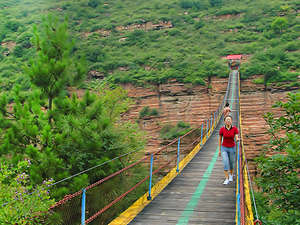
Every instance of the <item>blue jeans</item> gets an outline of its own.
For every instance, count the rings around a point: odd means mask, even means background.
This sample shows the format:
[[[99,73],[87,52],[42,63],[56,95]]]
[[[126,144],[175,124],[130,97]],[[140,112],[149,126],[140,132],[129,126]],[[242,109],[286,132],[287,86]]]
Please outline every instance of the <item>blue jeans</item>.
[[[221,145],[221,150],[222,160],[224,165],[224,169],[225,171],[232,170],[234,169],[235,153],[235,147],[230,148],[222,146]]]

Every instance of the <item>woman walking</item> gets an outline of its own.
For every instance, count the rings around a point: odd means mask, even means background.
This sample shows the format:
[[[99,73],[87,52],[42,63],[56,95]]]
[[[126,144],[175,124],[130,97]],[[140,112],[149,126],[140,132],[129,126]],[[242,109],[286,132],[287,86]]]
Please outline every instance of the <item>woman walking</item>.
[[[235,157],[235,142],[234,138],[236,138],[236,141],[239,141],[238,134],[239,133],[238,129],[234,126],[232,126],[232,117],[228,115],[224,118],[225,124],[226,125],[222,127],[219,132],[219,156],[223,155],[222,156],[222,158],[224,166],[225,180],[223,183],[225,185],[229,184],[229,182],[233,181],[233,172]],[[223,142],[222,140],[223,137]]]
[[[224,118],[230,114],[231,110],[229,106],[229,103],[226,103],[225,108],[224,106],[223,112]]]

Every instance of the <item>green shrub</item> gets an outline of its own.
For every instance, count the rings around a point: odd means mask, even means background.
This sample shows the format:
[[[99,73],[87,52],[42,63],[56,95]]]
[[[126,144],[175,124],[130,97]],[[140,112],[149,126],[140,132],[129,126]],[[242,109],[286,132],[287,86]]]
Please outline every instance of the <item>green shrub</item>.
[[[236,8],[224,8],[226,9],[222,9],[215,14],[215,15],[219,16],[224,15],[229,15],[227,14],[232,15],[236,15],[244,11]]]
[[[94,48],[96,47],[89,47],[91,48],[87,48],[86,53],[86,59],[93,63],[100,62],[104,61],[105,57],[105,54],[102,48],[98,47]]]
[[[191,129],[189,124],[182,122],[184,121],[179,121],[175,126],[168,124],[163,127],[160,131],[160,137],[163,139],[167,140],[171,140],[173,139],[181,136],[188,132]]]
[[[207,0],[181,0],[179,3],[181,8],[187,9],[194,8],[199,10],[203,10],[208,8],[209,4]]]
[[[254,79],[253,82],[255,84],[264,84],[264,79],[262,78],[256,78],[258,79]]]
[[[221,0],[209,0],[211,6],[213,7],[222,5],[223,1]]]
[[[179,29],[173,28],[169,30],[168,33],[170,36],[176,36],[180,34],[181,32]]]
[[[41,184],[33,187],[33,186],[30,182],[30,177],[28,173],[31,166],[30,160],[26,161],[19,161],[14,167],[8,159],[0,159],[0,203],[1,207],[0,214],[0,224],[39,224],[43,221],[43,217],[49,209],[50,206],[54,204],[54,201],[50,199],[47,186],[54,182],[48,180]]]
[[[187,9],[192,8],[194,6],[194,2],[191,0],[181,0],[180,3],[179,3],[182,8]]]
[[[255,10],[248,10],[241,20],[241,22],[245,23],[249,23],[259,21],[263,16],[264,15],[260,12],[256,12],[258,11],[254,9]]]
[[[184,18],[184,22],[188,23],[189,24],[194,24],[195,22],[195,20],[189,15],[185,15]]]
[[[16,43],[20,45],[24,48],[28,48],[32,47],[31,40],[31,38],[34,36],[30,33],[25,32],[21,34],[18,38]]]
[[[88,6],[93,7],[91,8],[95,8],[100,4],[100,0],[89,0],[88,2]]]
[[[299,36],[300,35],[296,32],[292,32],[290,33],[286,33],[282,34],[280,40],[282,41],[280,42],[295,41]]]
[[[159,115],[159,111],[156,109],[152,109],[150,113],[150,116],[158,116]]]
[[[199,29],[205,26],[205,25],[204,21],[200,20],[201,21],[196,22],[194,26],[196,29]]]
[[[11,21],[6,22],[5,27],[11,31],[16,32],[20,26],[21,24],[17,21],[9,20]]]
[[[145,107],[140,111],[139,116],[140,119],[145,117],[145,116],[149,115],[150,111],[150,107],[148,106]]]
[[[285,28],[287,27],[288,21],[286,18],[282,17],[278,17],[272,22],[271,27],[274,31],[278,33],[282,33]]]
[[[21,47],[23,46],[17,45],[14,50],[13,53],[17,58],[19,58],[23,56],[23,49],[25,48]]]
[[[159,114],[158,110],[156,109],[150,109],[150,107],[148,106],[144,106],[146,107],[142,107],[144,108],[140,111],[139,116],[140,119],[151,116],[158,116]]]
[[[124,45],[128,45],[131,46],[139,44],[140,45],[146,44],[145,40],[146,34],[145,36],[145,31],[141,30],[136,30],[134,31],[129,33],[127,37],[127,39],[124,43]]]
[[[300,24],[297,24],[299,25],[295,25],[293,28],[293,31],[298,32],[300,32]]]
[[[209,3],[208,0],[194,0],[194,7],[199,10],[204,10],[208,8],[209,7]]]
[[[177,127],[180,128],[188,128],[191,126],[189,124],[182,122],[184,121],[180,121],[177,123]]]

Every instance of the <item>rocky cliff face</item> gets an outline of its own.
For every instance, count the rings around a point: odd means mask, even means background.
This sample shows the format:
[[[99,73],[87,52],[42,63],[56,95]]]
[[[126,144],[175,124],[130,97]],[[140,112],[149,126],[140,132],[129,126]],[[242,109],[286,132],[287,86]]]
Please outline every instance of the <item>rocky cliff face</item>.
[[[148,142],[146,148],[146,152],[153,152],[162,146],[163,140],[159,137],[161,128],[167,124],[175,125],[180,121],[188,123],[193,127],[200,127],[203,122],[215,111],[222,100],[227,86],[227,78],[220,79],[212,78],[212,90],[211,88],[207,94],[207,87],[198,85],[199,86],[191,86],[193,85],[179,83],[175,81],[170,81],[169,83],[151,87],[149,88],[135,87],[131,85],[124,85],[124,87],[128,92],[129,96],[133,98],[137,103],[131,108],[127,114],[125,114],[123,119],[138,120],[141,128],[147,132]],[[158,116],[147,117],[143,119],[139,119],[139,112],[148,105],[152,109],[156,108],[159,112]]]
[[[251,173],[255,173],[255,167],[253,159],[258,156],[263,149],[266,144],[269,143],[270,137],[267,133],[267,131],[269,128],[267,124],[264,120],[263,115],[267,112],[273,112],[276,118],[283,114],[279,109],[272,108],[272,105],[278,101],[286,101],[287,94],[290,90],[286,91],[280,87],[276,87],[274,86],[269,89],[272,91],[264,91],[264,85],[260,84],[254,84],[253,81],[255,79],[260,78],[260,76],[256,76],[252,78],[241,82],[241,97],[240,101],[241,105],[241,109],[243,134],[243,140],[245,148],[246,156],[248,160],[249,169]]]
[[[138,120],[141,128],[147,132],[148,142],[146,149],[147,153],[155,151],[163,146],[164,142],[160,137],[160,131],[163,126],[167,124],[175,124],[180,121],[184,121],[194,127],[198,127],[215,111],[222,100],[227,87],[227,79],[212,78],[212,87],[207,94],[207,87],[203,86],[195,86],[179,83],[175,81],[170,81],[169,83],[147,88],[137,87],[128,84],[123,87],[128,90],[129,96],[133,98],[136,102],[124,116],[123,119]],[[288,91],[276,87],[272,87],[271,91],[264,91],[264,86],[259,84],[254,84],[253,80],[261,77],[257,76],[247,80],[241,81],[241,104],[243,133],[243,137],[246,155],[249,162],[249,168],[251,173],[255,173],[255,167],[253,160],[262,150],[265,144],[269,142],[270,138],[267,132],[268,128],[266,123],[263,118],[263,114],[267,112],[274,112],[278,117],[282,113],[277,109],[273,109],[272,106],[277,100],[285,101]],[[139,119],[139,112],[146,106],[153,108],[158,109],[160,115]]]

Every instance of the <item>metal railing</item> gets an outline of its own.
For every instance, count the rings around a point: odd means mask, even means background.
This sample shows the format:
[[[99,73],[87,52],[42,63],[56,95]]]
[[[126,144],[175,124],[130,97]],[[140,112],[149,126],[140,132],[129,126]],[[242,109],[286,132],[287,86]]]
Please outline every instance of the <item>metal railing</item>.
[[[242,122],[241,114],[240,97],[240,78],[238,74],[238,104],[239,110],[237,111],[238,125],[240,133],[241,139],[238,143],[237,150],[237,155],[236,172],[237,176],[236,187],[236,225],[245,225],[262,224],[259,219],[256,207],[255,199],[249,171],[248,168],[246,156],[244,149],[243,139]],[[256,215],[256,220],[254,221],[253,213],[252,208],[252,203],[255,209]],[[250,190],[252,194],[252,202],[250,196]]]
[[[228,98],[229,90],[231,86],[232,77],[230,74],[225,95],[222,102],[214,113],[198,127],[191,130],[185,134],[175,139],[165,146],[160,149],[133,162],[121,169],[73,194],[67,195],[50,208],[49,214],[55,220],[55,224],[107,224],[145,193],[148,193],[147,199],[150,201],[154,193],[152,189],[154,185],[158,183],[166,175],[175,167],[178,174],[181,170],[180,165],[180,161],[186,157],[195,148],[204,144],[210,136],[221,118],[226,99]]]

